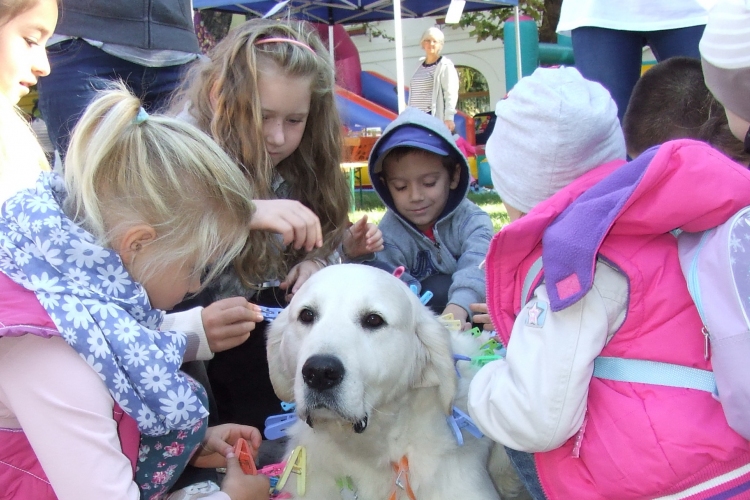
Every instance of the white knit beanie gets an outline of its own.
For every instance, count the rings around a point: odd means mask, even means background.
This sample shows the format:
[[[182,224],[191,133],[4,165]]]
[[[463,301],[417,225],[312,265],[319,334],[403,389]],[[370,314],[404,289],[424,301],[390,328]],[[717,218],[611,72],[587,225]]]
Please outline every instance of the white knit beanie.
[[[589,170],[613,160],[626,158],[625,142],[617,114],[617,108],[608,91],[598,83],[585,80],[575,68],[538,68],[533,74],[520,80],[505,99],[498,102],[496,109],[497,121],[486,146],[486,155],[491,168],[492,181],[502,200],[522,212],[526,213]]]
[[[701,55],[704,75],[707,86],[718,100],[728,109],[746,121],[750,121],[750,0],[720,0],[709,12],[708,20],[699,47]]]

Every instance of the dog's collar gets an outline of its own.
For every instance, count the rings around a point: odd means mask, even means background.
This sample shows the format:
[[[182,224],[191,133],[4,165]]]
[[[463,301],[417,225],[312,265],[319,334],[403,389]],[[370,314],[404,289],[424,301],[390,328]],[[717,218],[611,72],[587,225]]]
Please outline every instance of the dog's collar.
[[[407,457],[404,455],[397,464],[393,464],[393,469],[396,474],[396,478],[394,484],[389,500],[397,500],[399,489],[404,490],[410,500],[416,500],[416,497],[410,485],[409,476],[409,466]]]

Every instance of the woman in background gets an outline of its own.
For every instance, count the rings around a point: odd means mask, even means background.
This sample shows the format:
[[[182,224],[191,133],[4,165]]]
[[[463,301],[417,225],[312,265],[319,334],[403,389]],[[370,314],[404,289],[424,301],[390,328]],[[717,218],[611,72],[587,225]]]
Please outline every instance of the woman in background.
[[[459,81],[457,72],[452,62],[446,57],[440,55],[444,45],[444,34],[438,27],[430,27],[423,33],[420,43],[425,53],[425,57],[417,68],[411,79],[408,105],[422,110],[444,121],[452,133],[455,128],[454,118],[458,99]]]

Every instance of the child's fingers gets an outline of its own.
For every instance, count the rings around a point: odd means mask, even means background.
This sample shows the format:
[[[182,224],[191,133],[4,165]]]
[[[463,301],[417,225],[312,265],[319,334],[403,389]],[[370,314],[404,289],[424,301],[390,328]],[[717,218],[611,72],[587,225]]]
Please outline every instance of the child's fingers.
[[[472,312],[479,313],[488,313],[487,303],[474,303],[469,305],[469,307]]]

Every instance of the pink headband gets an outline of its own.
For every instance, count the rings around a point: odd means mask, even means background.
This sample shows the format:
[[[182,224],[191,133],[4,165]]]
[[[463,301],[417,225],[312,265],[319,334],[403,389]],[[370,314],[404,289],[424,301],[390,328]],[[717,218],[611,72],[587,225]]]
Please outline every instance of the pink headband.
[[[276,37],[272,38],[266,38],[256,41],[254,45],[258,45],[268,43],[288,43],[300,46],[310,51],[312,54],[317,55],[315,51],[311,47],[304,43],[293,39],[285,38]]]

